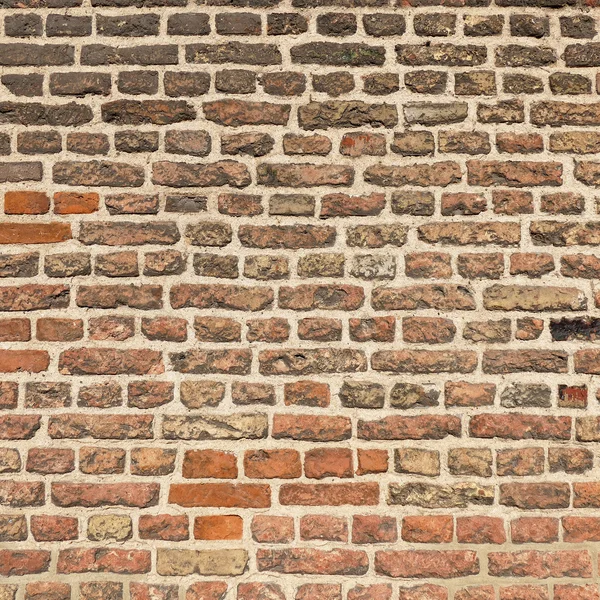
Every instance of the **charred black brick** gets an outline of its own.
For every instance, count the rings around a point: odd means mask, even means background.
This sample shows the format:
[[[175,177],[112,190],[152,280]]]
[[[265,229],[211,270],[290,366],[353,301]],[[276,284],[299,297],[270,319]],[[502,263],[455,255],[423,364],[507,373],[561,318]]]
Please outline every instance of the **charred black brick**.
[[[267,35],[296,35],[304,33],[308,30],[308,22],[305,17],[297,13],[272,13],[267,16]]]
[[[25,131],[19,133],[17,137],[17,147],[18,151],[24,154],[48,154],[57,153],[62,150],[62,139],[60,133],[53,131]]]
[[[0,81],[11,93],[17,96],[34,97],[43,95],[43,84],[44,76],[41,74],[8,74],[2,76]]]
[[[19,37],[23,38],[28,37],[36,37],[41,36],[43,31],[42,20],[40,16],[36,14],[31,13],[29,14],[19,14],[6,16],[4,21],[5,35],[9,37]]]
[[[92,17],[84,16],[77,16],[54,14],[49,14],[46,19],[46,35],[49,37],[80,37],[92,35]]]
[[[169,195],[166,199],[165,212],[186,213],[196,213],[206,211],[207,207],[207,197],[203,196],[187,195]]]
[[[291,54],[292,62],[298,64],[317,64],[339,66],[367,66],[371,65],[382,66],[385,60],[385,49],[381,46],[371,46],[366,44],[358,43],[313,42],[291,47]]]
[[[550,330],[553,341],[571,341],[576,340],[595,341],[600,339],[600,318],[586,317],[574,318],[551,319],[550,323]]]
[[[396,14],[368,14],[363,16],[363,26],[367,34],[377,37],[394,36],[398,36],[404,34],[406,30],[406,24],[404,16]]]
[[[196,72],[174,72],[170,71],[165,73],[163,82],[166,95],[172,97],[183,96],[196,97],[207,93],[210,87],[210,76],[208,73]]]
[[[124,64],[125,65],[166,65],[178,63],[178,47],[175,45],[144,45],[129,47],[110,46],[101,44],[91,44],[83,47],[81,51],[81,64],[94,66],[99,65]]]
[[[152,35],[157,35],[159,31],[160,17],[154,14],[143,14],[139,15],[121,15],[117,16],[97,15],[96,20],[96,30],[99,35],[113,37],[142,37]]]
[[[594,18],[586,15],[575,15],[577,16],[566,17],[560,17],[560,24],[561,34],[563,37],[567,37],[581,39],[592,39],[596,34],[596,27]]]
[[[466,36],[479,37],[494,36],[499,35],[502,33],[504,22],[504,15],[492,15],[488,16],[480,15],[464,15],[464,33]]]
[[[327,36],[344,36],[353,35],[357,30],[357,25],[356,16],[351,13],[326,13],[317,16],[317,33]]]
[[[321,75],[314,74],[312,80],[313,88],[315,91],[327,93],[329,95],[335,97],[351,92],[355,88],[355,83],[352,74],[345,72],[335,72]]]
[[[50,105],[39,103],[0,102],[0,123],[28,125],[73,126],[81,125],[92,120],[93,116],[92,109],[88,106],[72,102],[67,104],[55,105]]]
[[[191,44],[186,47],[186,60],[188,63],[209,64],[225,64],[229,63],[236,64],[261,65],[274,65],[282,63],[282,56],[278,47],[273,44],[251,44],[239,42],[228,42],[221,44]]]
[[[145,152],[152,152],[158,150],[159,138],[158,132],[144,132],[132,130],[130,131],[120,131],[115,133],[115,149],[119,151],[130,153]]]
[[[223,35],[260,35],[261,31],[261,15],[253,13],[221,13],[216,15],[215,22],[217,33]]]
[[[210,32],[210,20],[209,15],[201,13],[182,13],[169,16],[167,24],[167,35],[208,35]]]
[[[61,96],[83,96],[88,94],[97,95],[109,95],[111,88],[111,75],[108,73],[88,72],[77,73],[72,72],[68,73],[51,73],[49,85],[51,94]]]
[[[431,13],[429,14],[418,14],[414,16],[413,23],[414,30],[417,35],[427,37],[446,37],[451,35],[455,32],[456,24],[456,15],[449,13]]]
[[[510,16],[510,27],[511,35],[516,36],[540,38],[549,35],[549,31],[550,25],[548,17],[538,17],[533,15],[519,14]]]
[[[256,74],[251,71],[240,69],[225,70],[218,71],[215,76],[215,87],[217,91],[228,93],[246,94],[255,92],[256,88]]]
[[[119,73],[117,84],[118,89],[121,93],[133,95],[150,94],[156,94],[158,90],[158,72],[154,71],[132,71],[128,72],[123,72]]]
[[[5,156],[11,154],[11,147],[10,136],[4,133],[0,133],[0,155]]]
[[[70,65],[74,63],[74,47],[66,44],[47,44],[43,45],[22,43],[14,43],[10,44],[0,44],[0,65],[5,66],[47,66]]]

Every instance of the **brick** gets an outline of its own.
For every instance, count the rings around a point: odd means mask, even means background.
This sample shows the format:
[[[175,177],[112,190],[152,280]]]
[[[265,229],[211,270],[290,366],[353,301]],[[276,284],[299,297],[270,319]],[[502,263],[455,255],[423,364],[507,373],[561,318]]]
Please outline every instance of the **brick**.
[[[367,571],[368,561],[366,554],[362,551],[340,550],[336,549],[328,551],[315,549],[293,548],[282,550],[270,550],[258,549],[257,554],[257,562],[259,571],[269,571],[290,574],[298,573],[311,574],[340,575],[362,575]]]
[[[431,164],[416,164],[409,166],[391,166],[375,165],[366,169],[364,175],[365,181],[379,186],[390,187],[400,187],[408,185],[427,187],[431,185],[443,187],[459,182],[461,178],[461,171],[458,163],[448,161]]]
[[[90,66],[120,64],[129,65],[168,65],[177,63],[177,46],[173,45],[139,45],[132,47],[122,47],[100,44],[91,44],[89,45],[84,45],[81,50],[81,64]]]
[[[294,538],[294,523],[293,518],[287,517],[260,515],[255,515],[251,524],[252,539],[260,543],[289,543]]]
[[[282,63],[282,57],[279,48],[274,44],[254,44],[238,42],[237,41],[218,44],[190,44],[185,47],[186,62],[200,64],[228,64],[261,65],[277,65]]]
[[[160,515],[141,515],[139,521],[139,535],[141,539],[154,539],[170,541],[180,541],[188,539],[189,535],[188,528],[188,518],[184,515],[175,515],[164,514]]]
[[[417,577],[421,578],[425,577],[450,578],[476,574],[479,572],[479,562],[475,552],[469,551],[428,551],[412,550],[410,551],[377,551],[375,555],[375,569],[377,573],[393,577],[413,578]]]
[[[54,504],[58,506],[82,506],[86,507],[103,506],[128,506],[145,507],[157,504],[159,484],[108,484],[86,484],[64,483],[53,483],[52,488],[52,499]]]
[[[77,519],[68,517],[56,517],[40,515],[36,515],[31,517],[31,531],[36,541],[40,542],[57,541],[73,540],[78,538],[78,526]]]
[[[416,543],[447,543],[452,541],[454,529],[453,518],[445,516],[407,516],[402,518],[402,539],[409,542]]]
[[[300,538],[303,540],[323,540],[343,542],[348,542],[348,528],[346,519],[324,515],[307,515],[300,518]]]
[[[243,522],[242,518],[236,515],[217,515],[211,516],[196,517],[194,524],[194,538],[204,540],[234,540],[241,539]]]
[[[5,342],[12,341],[27,341],[31,339],[31,328],[29,320],[25,319],[0,319],[0,340]]]
[[[433,43],[431,44],[400,44],[395,47],[397,62],[404,65],[413,66],[445,66],[449,67],[462,66],[476,66],[484,63],[487,57],[487,50],[485,46],[469,45],[458,45],[439,43]]]
[[[50,553],[45,550],[26,550],[22,551],[0,550],[0,557],[2,566],[0,573],[6,577],[11,576],[26,575],[42,573],[48,570],[50,561]]]
[[[540,578],[566,575],[567,573],[571,576],[589,577],[591,573],[591,563],[589,555],[586,551],[571,551],[541,552],[532,550],[513,553],[498,552],[490,554],[490,573],[497,576],[509,576],[514,573],[519,573],[523,576],[534,576]]]
[[[257,484],[202,483],[204,484],[171,484],[169,492],[169,503],[175,504],[186,507],[201,506],[252,508],[268,508],[270,504],[270,490],[269,485]]]

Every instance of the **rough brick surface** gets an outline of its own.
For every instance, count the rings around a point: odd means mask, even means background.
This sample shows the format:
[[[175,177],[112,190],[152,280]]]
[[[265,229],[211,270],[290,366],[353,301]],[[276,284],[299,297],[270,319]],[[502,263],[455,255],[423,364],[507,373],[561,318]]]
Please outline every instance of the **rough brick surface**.
[[[600,287],[600,9],[596,0],[0,0],[0,600],[600,600],[600,470]]]

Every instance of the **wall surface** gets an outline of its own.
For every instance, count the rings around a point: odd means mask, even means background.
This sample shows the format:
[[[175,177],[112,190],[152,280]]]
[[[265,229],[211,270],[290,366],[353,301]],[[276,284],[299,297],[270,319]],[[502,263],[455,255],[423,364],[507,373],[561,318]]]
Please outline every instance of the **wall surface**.
[[[597,544],[600,540],[599,401],[600,277],[600,107],[596,69],[600,66],[597,9],[568,0],[353,0],[210,0],[0,0],[0,313],[0,600],[552,600],[600,600]]]

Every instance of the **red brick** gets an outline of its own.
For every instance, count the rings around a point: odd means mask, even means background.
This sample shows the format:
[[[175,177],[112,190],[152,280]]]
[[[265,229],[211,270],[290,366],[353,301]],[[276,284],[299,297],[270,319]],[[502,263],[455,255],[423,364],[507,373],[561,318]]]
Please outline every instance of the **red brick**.
[[[260,543],[288,543],[292,541],[294,537],[294,522],[292,517],[261,515],[254,515],[251,525],[252,539]]]
[[[501,518],[491,517],[458,517],[456,523],[457,539],[459,543],[480,544],[503,544],[506,540],[506,535],[504,529],[504,523]]]
[[[402,518],[402,539],[409,542],[424,543],[448,543],[452,541],[454,528],[453,519],[451,516],[445,516],[441,515],[437,516],[407,516]]]
[[[47,370],[50,362],[49,354],[45,351],[39,350],[0,350],[0,372],[7,373],[27,372],[34,373],[38,373]]]
[[[236,478],[238,474],[236,457],[234,453],[211,450],[187,450],[184,456],[182,473],[184,478],[210,478],[229,479]]]
[[[141,539],[154,539],[170,541],[178,541],[187,540],[189,536],[188,525],[188,517],[185,515],[178,515],[161,514],[157,515],[141,515],[139,519],[139,535]]]
[[[316,506],[323,505],[336,506],[351,505],[355,506],[376,505],[378,501],[379,491],[379,484],[372,482],[367,483],[345,483],[323,484],[309,484],[297,483],[283,484],[280,489],[279,500],[282,505],[293,505]]]
[[[169,503],[185,507],[194,507],[198,506],[209,507],[269,508],[271,501],[271,493],[269,485],[257,484],[204,483],[202,484],[171,484],[168,499]]]
[[[543,552],[535,550],[528,550],[517,552],[493,552],[489,554],[489,573],[493,576],[504,576],[509,577],[513,576],[542,578],[553,577],[578,577],[589,578],[592,574],[592,565],[589,553],[585,550],[571,551],[553,551]]]
[[[16,550],[0,550],[0,575],[7,577],[42,573],[48,570],[50,563],[50,552],[46,550],[24,550],[20,551]]]
[[[4,212],[7,214],[20,214],[34,215],[48,213],[50,206],[50,200],[46,193],[42,192],[28,191],[10,191],[5,193],[4,198]]]
[[[301,517],[300,522],[300,540],[324,540],[342,542],[348,542],[348,526],[345,518],[335,517],[327,515],[306,515]]]
[[[150,551],[100,548],[71,548],[58,551],[57,573],[103,573],[136,574],[149,573],[151,565],[150,556]]]
[[[71,229],[71,225],[67,223],[41,223],[37,224],[27,223],[0,223],[0,244],[50,244],[62,242],[72,238]]]
[[[99,207],[99,194],[92,192],[56,192],[53,197],[54,203],[54,212],[57,214],[90,214],[96,212]]]
[[[32,515],[30,523],[32,535],[36,541],[41,542],[57,541],[74,540],[78,538],[78,520],[73,517],[67,517],[47,515]]]
[[[249,450],[244,453],[244,472],[247,477],[254,479],[270,479],[274,478],[285,479],[296,478],[301,476],[302,470],[299,452],[295,450],[275,449],[266,449],[262,450]]]
[[[362,575],[366,573],[369,562],[366,553],[362,551],[340,549],[328,550],[330,551],[304,548],[291,548],[270,550],[261,549],[257,550],[257,566],[259,571],[271,571],[288,574],[351,575]]]
[[[517,519],[512,520],[510,524],[511,538],[513,543],[550,543],[558,541],[559,529],[559,523],[558,519],[549,517],[522,517]]]
[[[319,448],[309,450],[305,453],[304,466],[305,476],[314,479],[321,479],[329,477],[335,477],[340,478],[353,476],[353,463],[352,452],[350,449],[342,448],[337,449],[331,448]]]
[[[471,551],[447,550],[443,551],[437,550],[408,550],[404,551],[376,551],[375,556],[375,569],[377,573],[391,577],[414,578],[452,578],[478,574],[480,570],[479,561],[475,552]]]
[[[194,538],[204,540],[238,540],[242,538],[243,526],[243,522],[242,518],[236,515],[217,515],[213,516],[204,516],[196,517],[194,521]]]
[[[398,536],[396,520],[394,517],[385,517],[374,515],[355,515],[352,521],[352,542],[356,544],[389,543],[397,542]]]
[[[29,341],[31,338],[31,325],[29,319],[20,319],[15,318],[11,319],[0,319],[0,342],[23,341]]]

